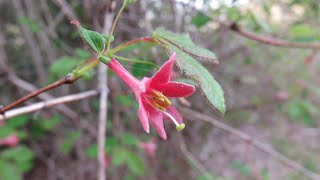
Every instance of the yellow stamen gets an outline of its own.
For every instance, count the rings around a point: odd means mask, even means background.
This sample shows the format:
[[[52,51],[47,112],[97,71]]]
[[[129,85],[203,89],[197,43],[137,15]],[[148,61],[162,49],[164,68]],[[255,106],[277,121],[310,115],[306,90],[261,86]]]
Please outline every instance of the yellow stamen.
[[[167,110],[165,109],[172,104],[170,100],[160,92],[156,91],[155,91],[151,94],[151,98],[150,101],[152,105],[161,110],[163,111]]]

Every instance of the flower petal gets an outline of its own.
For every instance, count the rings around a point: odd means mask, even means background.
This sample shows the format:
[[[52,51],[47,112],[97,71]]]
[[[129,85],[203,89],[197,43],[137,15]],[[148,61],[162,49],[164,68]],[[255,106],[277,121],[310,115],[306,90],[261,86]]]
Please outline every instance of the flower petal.
[[[170,77],[173,65],[176,57],[176,53],[173,53],[168,61],[161,66],[161,67],[155,74],[151,79],[152,79],[151,84],[160,84],[167,83],[170,79]]]
[[[149,127],[148,114],[144,106],[144,103],[143,103],[141,98],[139,97],[137,97],[137,98],[139,105],[138,116],[139,114],[140,121],[145,131],[148,133],[150,132]]]
[[[175,82],[171,81],[165,84],[155,84],[151,87],[159,91],[164,95],[168,97],[185,97],[190,95],[194,93],[195,91],[195,87],[192,85],[184,83],[179,82]]]
[[[181,115],[176,109],[175,107],[171,105],[172,106],[167,107],[166,112],[173,116],[180,125],[183,121],[183,119]],[[168,116],[164,115],[164,117],[165,119],[171,121],[172,123],[172,121]]]
[[[128,85],[135,93],[141,89],[140,81],[138,80],[127,71],[116,59],[112,58],[108,65],[108,67],[112,70]]]
[[[167,136],[164,127],[163,118],[163,114],[159,111],[158,111],[149,104],[146,102],[144,102],[144,106],[148,113],[148,116],[150,121],[156,130],[158,134],[162,139],[166,140],[167,138]]]

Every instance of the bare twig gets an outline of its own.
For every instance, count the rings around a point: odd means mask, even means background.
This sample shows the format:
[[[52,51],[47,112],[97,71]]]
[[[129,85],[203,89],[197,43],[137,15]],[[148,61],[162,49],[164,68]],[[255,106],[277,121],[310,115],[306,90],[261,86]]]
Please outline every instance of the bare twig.
[[[77,80],[79,78],[73,78],[69,76],[66,77],[55,82],[49,85],[32,92],[29,94],[15,101],[1,109],[0,110],[0,114],[4,114],[7,111],[11,109],[16,106],[17,106],[26,101],[32,98],[37,96],[42,93],[50,90],[62,85],[66,84],[70,84]]]
[[[42,85],[43,84],[47,81],[45,80],[46,75],[42,59],[43,59],[41,53],[37,44],[36,43],[35,39],[32,35],[28,29],[25,25],[21,25],[21,28],[22,32],[31,51],[32,60],[33,60],[39,81]],[[25,16],[24,11],[22,7],[21,2],[20,0],[12,0],[13,3],[17,17],[21,17]]]
[[[109,92],[107,85],[107,72],[106,74],[107,69],[106,65],[100,63],[98,69],[98,85],[101,91],[100,98],[99,116],[98,131],[97,142],[98,140],[98,161],[99,165],[98,174],[98,180],[106,180],[105,163],[105,147],[107,116],[107,110],[108,90]],[[103,33],[107,34],[110,30],[111,29],[112,21],[114,17],[113,8],[111,8],[106,10],[106,12],[104,16],[104,24],[102,32]],[[111,7],[115,5],[110,4]],[[113,3],[113,1],[110,2]]]
[[[3,121],[10,118],[36,111],[42,109],[51,107],[57,105],[69,102],[76,101],[83,99],[84,99],[98,95],[100,93],[96,90],[91,90],[89,91],[88,91],[76,94],[69,95],[50,100],[44,101],[27,106],[15,109],[10,110],[6,112],[5,117],[4,115],[0,115],[0,121]]]
[[[202,164],[198,162],[196,158],[188,151],[184,140],[182,136],[180,135],[182,134],[177,135],[179,136],[180,148],[181,151],[194,166],[199,170],[202,175],[206,177],[207,180],[213,179],[209,176],[207,169],[206,171],[206,169]]]
[[[270,155],[280,162],[289,167],[295,170],[300,172],[311,179],[318,180],[320,179],[320,175],[315,173],[308,170],[298,163],[288,158],[276,151],[269,145],[263,143],[256,140],[243,132],[233,128],[213,118],[195,111],[191,110],[187,108],[182,108],[181,106],[180,110],[185,116],[186,117],[192,119],[202,120],[211,124],[218,128],[236,136],[260,150]]]
[[[274,46],[288,47],[293,48],[312,49],[320,49],[320,44],[319,42],[311,43],[304,43],[292,42],[276,38],[269,36],[261,35],[251,32],[245,30],[236,23],[235,22],[231,23],[221,22],[223,21],[218,21],[220,24],[224,26],[242,36],[255,41],[266,44]]]
[[[62,9],[63,13],[67,16],[70,21],[73,20],[77,19],[77,17],[74,11],[73,12],[73,8],[64,0],[54,0],[54,3]]]

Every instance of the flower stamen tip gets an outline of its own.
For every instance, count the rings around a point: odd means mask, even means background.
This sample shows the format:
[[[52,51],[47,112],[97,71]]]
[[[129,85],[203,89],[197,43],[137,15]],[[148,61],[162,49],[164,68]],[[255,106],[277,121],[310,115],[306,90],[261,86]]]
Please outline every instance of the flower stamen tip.
[[[182,123],[178,125],[177,124],[176,128],[178,131],[182,131],[185,127],[185,125],[186,124]]]

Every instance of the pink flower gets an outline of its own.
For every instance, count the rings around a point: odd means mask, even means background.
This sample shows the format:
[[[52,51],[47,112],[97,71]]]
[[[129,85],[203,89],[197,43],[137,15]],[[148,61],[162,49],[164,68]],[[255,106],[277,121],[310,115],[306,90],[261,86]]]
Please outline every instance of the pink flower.
[[[147,155],[152,158],[155,156],[155,152],[157,148],[156,139],[153,139],[147,142],[140,142],[139,145],[142,149],[143,148]]]
[[[142,125],[145,131],[149,134],[149,120],[155,128],[160,137],[164,139],[168,139],[164,127],[163,118],[167,119],[175,124],[178,130],[182,130],[185,126],[182,118],[179,112],[177,111],[168,98],[176,98],[189,96],[195,92],[195,86],[179,82],[170,81],[170,77],[175,59],[176,56],[174,52],[168,61],[157,71],[153,77],[149,78],[145,77],[140,81],[133,76],[116,60],[112,59],[108,65],[110,69],[114,71],[133,91],[136,97],[139,107],[138,114]]]
[[[10,135],[5,138],[1,139],[0,140],[0,145],[2,145],[10,147],[14,147],[18,145],[19,141],[19,137],[15,134],[14,133]]]

